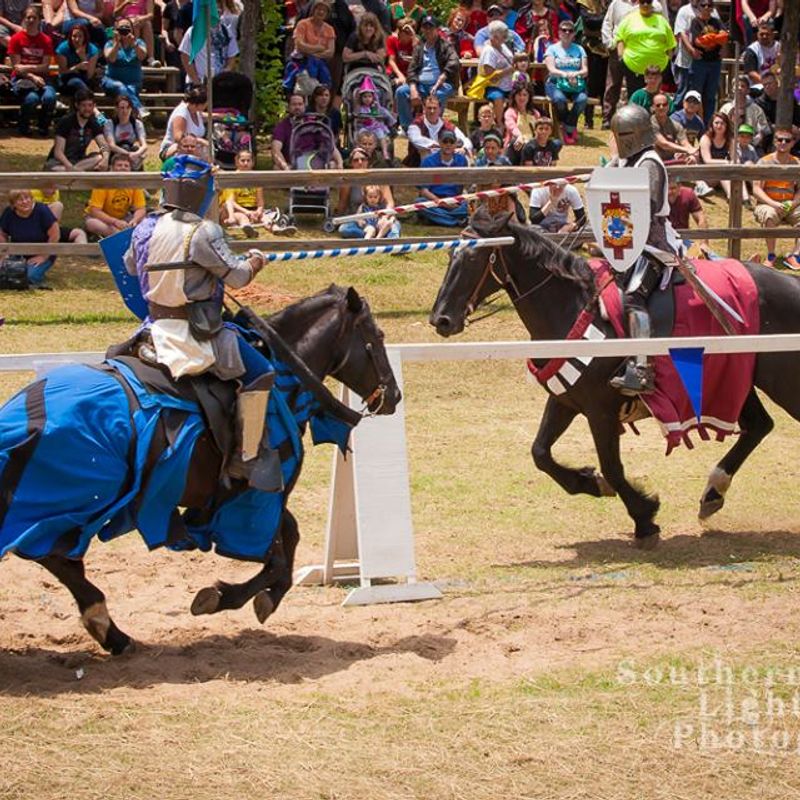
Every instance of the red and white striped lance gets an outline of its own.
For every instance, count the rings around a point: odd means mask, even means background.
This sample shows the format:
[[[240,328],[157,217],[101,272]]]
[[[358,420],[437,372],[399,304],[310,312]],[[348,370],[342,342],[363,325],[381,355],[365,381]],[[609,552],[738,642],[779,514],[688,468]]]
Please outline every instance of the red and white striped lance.
[[[455,207],[466,201],[475,199],[482,200],[547,186],[562,184],[570,184],[589,181],[591,174],[572,176],[510,186],[473,192],[434,200],[422,201],[394,207],[336,217],[331,220],[335,226],[350,221],[355,221],[371,217],[409,213],[433,207]]]

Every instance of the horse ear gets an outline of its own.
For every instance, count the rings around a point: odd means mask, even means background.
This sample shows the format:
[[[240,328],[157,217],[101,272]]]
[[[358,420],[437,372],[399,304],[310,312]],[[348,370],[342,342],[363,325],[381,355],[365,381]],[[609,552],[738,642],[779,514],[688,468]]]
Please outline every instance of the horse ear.
[[[360,312],[363,306],[363,302],[362,299],[356,290],[352,286],[348,288],[346,297],[348,310],[355,314]]]

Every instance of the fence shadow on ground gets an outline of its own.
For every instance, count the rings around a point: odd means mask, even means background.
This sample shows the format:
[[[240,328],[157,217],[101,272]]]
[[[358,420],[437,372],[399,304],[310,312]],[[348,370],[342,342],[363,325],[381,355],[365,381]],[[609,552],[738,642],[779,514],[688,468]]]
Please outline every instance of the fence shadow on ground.
[[[500,568],[538,567],[543,568],[561,567],[570,569],[592,568],[613,563],[644,563],[665,569],[693,567],[698,568],[747,562],[763,562],[778,558],[800,558],[800,533],[785,530],[767,531],[735,531],[707,530],[702,535],[678,534],[673,536],[665,535],[656,549],[644,551],[634,547],[632,537],[620,532],[618,537],[595,540],[582,540],[559,546],[559,550],[570,554],[561,560],[533,560],[493,566]]]
[[[67,652],[35,646],[15,651],[0,651],[0,696],[24,696],[51,697],[66,694],[93,694],[119,687],[144,689],[160,683],[193,684],[217,680],[293,684],[346,670],[356,663],[387,655],[411,653],[429,661],[439,661],[452,653],[456,645],[455,639],[437,635],[408,636],[387,645],[375,646],[363,642],[340,640],[318,635],[278,635],[250,628],[232,636],[210,635],[185,644],[138,643],[133,654],[115,658],[104,656],[87,638],[81,650]]]

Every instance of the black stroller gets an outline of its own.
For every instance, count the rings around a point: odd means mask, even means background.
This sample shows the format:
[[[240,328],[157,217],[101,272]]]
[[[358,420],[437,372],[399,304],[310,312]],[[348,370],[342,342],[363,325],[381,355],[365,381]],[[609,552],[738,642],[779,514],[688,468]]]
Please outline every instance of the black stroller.
[[[249,120],[249,116],[253,93],[253,85],[249,77],[241,73],[229,71],[215,75],[212,82],[213,102],[213,139],[215,162],[225,170],[234,170],[236,154],[243,149],[251,152],[255,167],[257,152],[254,124]]]
[[[292,168],[296,170],[309,171],[325,170],[329,168],[337,149],[334,135],[326,118],[316,114],[307,114],[292,130],[289,148]],[[327,224],[330,218],[330,187],[306,185],[291,188],[289,194],[289,218],[293,223],[295,213],[323,213]]]

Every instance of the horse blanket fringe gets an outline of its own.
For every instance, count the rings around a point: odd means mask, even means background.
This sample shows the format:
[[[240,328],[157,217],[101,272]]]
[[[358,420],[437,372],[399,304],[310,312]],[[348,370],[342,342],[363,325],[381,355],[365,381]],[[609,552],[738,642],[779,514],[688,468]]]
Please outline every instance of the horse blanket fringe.
[[[269,494],[252,489],[221,495],[199,514],[197,509],[178,510],[196,440],[206,430],[199,406],[191,401],[149,391],[123,362],[110,360],[111,370],[82,365],[61,366],[17,394],[0,409],[0,557],[10,552],[33,559],[56,553],[73,558],[82,558],[94,536],[104,542],[137,528],[148,548],[215,550],[228,557],[263,562],[280,525],[287,496],[301,469],[303,454],[302,436],[309,423],[314,444],[330,442],[345,451],[352,423],[321,407],[318,397],[282,362],[272,359],[277,374],[267,411],[270,446],[280,452],[285,491]],[[154,461],[150,449],[160,417],[169,418],[167,442]]]
[[[756,354],[704,354],[702,392],[703,406],[700,418],[696,416],[687,393],[669,355],[655,356],[656,391],[641,398],[659,424],[667,442],[667,455],[680,443],[693,448],[689,433],[694,430],[706,441],[714,431],[718,440],[736,432],[740,412],[752,385]],[[757,289],[751,276],[738,260],[725,259],[716,261],[692,260],[700,278],[741,315],[744,324],[730,319],[738,335],[757,334],[760,330],[760,315]],[[675,337],[699,337],[724,335],[722,328],[688,283],[674,284],[675,316],[671,335]],[[626,338],[621,295],[615,282],[608,283],[609,266],[604,260],[595,259],[590,261],[597,287],[606,285],[600,296],[607,316],[617,338]],[[530,360],[528,366],[530,373],[550,390],[554,387],[564,391],[556,373],[564,373],[564,360],[553,360],[538,369]],[[589,313],[583,312],[566,338],[602,336]],[[579,381],[579,370],[573,368],[569,383]]]

